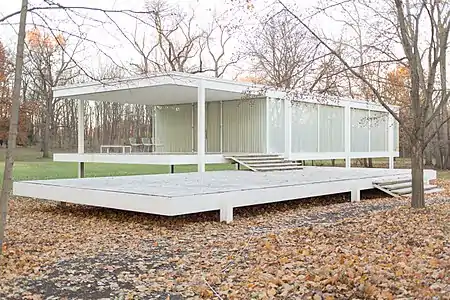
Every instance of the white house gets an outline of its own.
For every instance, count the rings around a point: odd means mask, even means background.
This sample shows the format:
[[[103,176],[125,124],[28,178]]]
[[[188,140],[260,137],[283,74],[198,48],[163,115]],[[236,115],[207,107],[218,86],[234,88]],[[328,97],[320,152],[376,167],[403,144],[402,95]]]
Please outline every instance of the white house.
[[[27,181],[14,182],[14,195],[170,216],[218,210],[222,221],[232,222],[234,208],[239,207],[349,192],[351,201],[360,201],[360,191],[376,188],[390,195],[398,197],[412,193],[411,170],[393,168],[394,157],[398,156],[398,126],[384,108],[376,104],[345,99],[320,98],[275,90],[263,86],[173,72],[129,79],[54,88],[54,97],[79,99],[78,153],[55,154],[53,160],[79,162],[79,177],[84,177],[84,162],[174,165],[185,164],[198,164],[198,172],[187,173]],[[153,123],[156,152],[141,152],[124,151],[132,147],[123,145],[103,145],[122,148],[122,153],[84,153],[84,106],[86,100],[155,105]],[[269,171],[248,162],[252,160],[269,164],[280,163],[292,172],[236,172],[231,170],[205,173],[205,164],[226,163],[233,160],[257,171]],[[300,170],[290,161],[320,159],[345,159],[347,168],[305,167]],[[390,169],[349,168],[351,158],[388,157]],[[423,176],[427,194],[442,190],[429,182],[436,178],[436,170],[426,170]]]
[[[389,157],[389,167],[393,168],[394,157],[398,157],[398,126],[394,119],[382,106],[372,103],[347,99],[331,99],[324,101],[323,97],[308,96],[296,97],[294,93],[279,91],[259,85],[175,72],[155,74],[130,79],[66,86],[54,88],[54,97],[78,99],[79,107],[82,108],[86,100],[155,105],[155,115],[153,119],[154,138],[160,146],[150,153],[129,153],[125,154],[85,153],[84,146],[83,110],[79,108],[78,137],[78,154],[54,154],[54,161],[78,161],[82,173],[84,162],[157,164],[171,165],[184,164],[198,164],[198,172],[205,172],[205,164],[224,163],[228,161],[224,156],[235,154],[278,154],[288,161],[328,159],[345,159],[348,168],[352,158]]]

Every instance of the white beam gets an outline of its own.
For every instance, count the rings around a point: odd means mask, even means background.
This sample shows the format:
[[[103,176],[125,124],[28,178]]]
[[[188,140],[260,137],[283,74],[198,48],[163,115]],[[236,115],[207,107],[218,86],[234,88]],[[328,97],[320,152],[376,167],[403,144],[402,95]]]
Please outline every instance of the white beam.
[[[206,133],[205,118],[206,120],[205,113],[205,88],[203,80],[199,80],[198,89],[197,115],[197,123],[198,121],[197,130],[197,146],[198,168],[198,172],[205,172],[205,157],[206,153],[205,148],[205,137]]]
[[[292,104],[290,100],[286,98],[284,98],[284,115],[285,127],[284,125],[285,131],[285,139],[284,137],[285,142],[284,153],[285,151],[284,156],[286,159],[290,159],[291,153],[292,144],[291,139],[292,119],[292,112],[291,107],[292,109]]]

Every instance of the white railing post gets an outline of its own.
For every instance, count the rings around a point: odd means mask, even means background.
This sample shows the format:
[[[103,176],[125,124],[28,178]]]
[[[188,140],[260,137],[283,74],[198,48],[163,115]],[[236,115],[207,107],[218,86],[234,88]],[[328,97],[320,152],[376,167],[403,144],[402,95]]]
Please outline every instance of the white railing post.
[[[197,146],[198,168],[198,172],[205,172],[205,160],[206,162],[205,153],[205,132],[206,128],[205,123],[206,116],[205,111],[205,89],[203,80],[200,80],[197,88],[198,90],[197,114]]]

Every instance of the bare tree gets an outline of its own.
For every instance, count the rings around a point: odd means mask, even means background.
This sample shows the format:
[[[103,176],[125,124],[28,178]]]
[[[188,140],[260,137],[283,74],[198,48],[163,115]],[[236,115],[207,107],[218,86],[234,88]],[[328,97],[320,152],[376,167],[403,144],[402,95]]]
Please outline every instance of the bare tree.
[[[230,43],[238,27],[224,14],[220,16],[215,12],[210,13],[211,19],[207,26],[202,27],[196,23],[200,17],[196,8],[184,9],[177,5],[173,5],[164,0],[151,0],[146,3],[145,9],[147,13],[145,17],[139,16],[133,16],[136,24],[133,32],[128,32],[118,23],[114,19],[110,18],[119,33],[138,54],[141,61],[131,63],[141,75],[151,72],[158,72],[175,71],[191,73],[209,73],[216,77],[222,77],[227,70],[238,63],[242,57],[240,52],[233,53]]]
[[[265,79],[266,83],[276,87],[290,89],[301,87],[308,89],[313,86],[317,85],[312,75],[314,72],[315,62],[322,54],[319,48],[318,42],[311,39],[306,30],[300,26],[286,10],[281,10],[274,15],[260,20],[260,25],[255,27],[255,34],[247,42],[248,55],[252,62],[253,66],[253,71],[260,77]]]
[[[50,33],[35,29],[29,32],[27,42],[27,56],[28,62],[25,71],[27,76],[31,79],[32,84],[27,87],[33,91],[35,96],[43,103],[43,111],[44,115],[42,127],[43,135],[42,149],[44,158],[50,158],[50,147],[52,138],[56,133],[57,127],[55,122],[57,105],[60,100],[53,97],[53,87],[69,82],[74,78],[80,75],[80,71],[77,67],[74,58],[79,50],[82,40],[78,40],[72,47],[68,47],[70,39],[65,38],[62,34],[53,31]]]
[[[27,16],[28,0],[22,0],[17,46],[15,68],[15,75],[11,109],[10,116],[9,139],[8,148],[6,154],[3,183],[0,198],[0,255],[2,254],[7,220],[8,206],[9,199],[12,188],[12,177],[14,162],[14,150],[16,146],[16,140],[18,128],[20,101],[20,96],[22,80],[22,75],[24,59],[25,35],[26,20]]]
[[[245,53],[240,50],[236,51],[227,57],[227,53],[230,49],[229,45],[234,36],[238,33],[239,26],[233,24],[229,15],[223,15],[219,17],[217,12],[213,12],[212,19],[208,29],[205,31],[204,46],[201,46],[200,60],[201,64],[199,69],[213,73],[216,78],[222,77],[229,68],[234,66],[240,62],[245,57]],[[203,68],[202,64],[204,60],[203,56],[206,51],[206,64],[211,67]]]
[[[375,99],[397,120],[411,141],[413,193],[412,191],[412,207],[421,208],[425,206],[424,196],[423,165],[424,152],[428,144],[434,137],[440,128],[447,123],[448,117],[432,128],[433,122],[448,102],[450,95],[446,83],[446,73],[448,38],[450,27],[450,10],[449,3],[445,1],[423,0],[395,0],[372,3],[372,1],[360,0],[357,9],[371,11],[372,17],[385,37],[389,37],[400,42],[403,52],[400,57],[391,50],[379,49],[379,59],[373,60],[369,63],[385,63],[400,62],[408,68],[410,76],[409,92],[411,107],[409,118],[413,126],[408,126],[389,105],[389,100],[384,97],[381,89],[356,67],[351,65],[347,58],[335,51],[327,40],[303,20],[281,0],[276,1],[286,10],[318,41],[337,57],[344,67],[363,83],[373,94]],[[326,1],[327,6],[341,6],[346,5],[348,1],[337,3],[333,1]],[[367,45],[373,48],[380,48],[378,44]]]
[[[182,10],[178,7],[173,7],[163,0],[153,0],[146,3],[146,8],[149,13],[149,23],[154,27],[157,39],[157,47],[161,54],[161,62],[157,62],[157,68],[161,71],[173,71],[188,72],[191,66],[189,65],[198,55],[200,51],[199,42],[202,38],[204,34],[202,30],[195,24],[195,12],[193,8],[189,13]]]

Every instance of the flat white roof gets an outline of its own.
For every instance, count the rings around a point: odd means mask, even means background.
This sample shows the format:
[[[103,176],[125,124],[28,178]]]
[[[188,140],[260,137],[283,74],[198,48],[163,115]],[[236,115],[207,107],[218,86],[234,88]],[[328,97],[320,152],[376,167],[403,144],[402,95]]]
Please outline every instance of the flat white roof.
[[[189,103],[196,103],[198,99],[198,87],[201,81],[205,89],[205,101],[209,102],[233,100],[252,97],[264,97],[283,98],[290,93],[293,101],[317,103],[342,106],[348,103],[356,107],[379,110],[384,110],[381,105],[375,102],[323,95],[317,95],[306,93],[299,93],[303,96],[296,99],[297,91],[285,92],[263,85],[216,78],[193,74],[178,72],[166,72],[164,73],[154,73],[143,76],[128,78],[54,87],[53,92],[54,98],[65,98],[135,104],[154,105],[165,105]],[[398,106],[388,105],[395,110]]]
[[[275,97],[281,98],[286,94],[272,89],[268,90],[266,86],[249,83],[241,82],[177,72],[168,72],[166,73],[156,73],[138,77],[91,83],[87,83],[57,87],[53,88],[55,98],[73,98],[86,100],[153,105],[163,105],[189,103],[196,103],[198,95],[197,87],[201,81],[206,90],[206,101],[222,101],[239,99],[243,98],[246,94]]]

